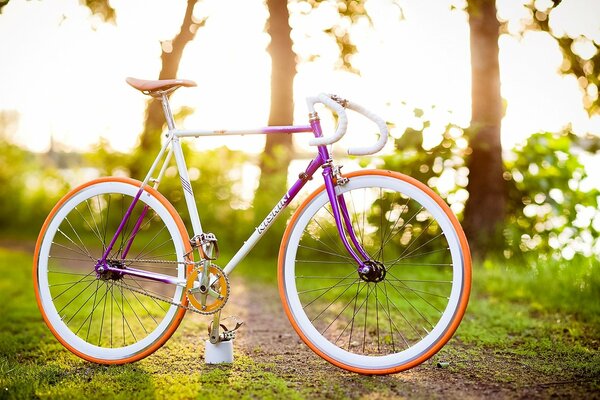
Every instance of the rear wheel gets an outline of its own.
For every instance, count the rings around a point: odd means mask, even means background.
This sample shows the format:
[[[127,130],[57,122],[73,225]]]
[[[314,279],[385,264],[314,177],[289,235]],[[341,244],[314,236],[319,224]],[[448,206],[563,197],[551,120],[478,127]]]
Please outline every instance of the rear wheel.
[[[96,273],[95,266],[103,254],[141,186],[141,182],[124,178],[102,178],[78,187],[65,196],[51,212],[42,229],[36,246],[33,275],[37,301],[45,321],[58,340],[75,354],[87,360],[100,363],[117,364],[139,360],[159,348],[174,333],[186,310],[175,304],[185,304],[184,286],[163,283],[114,272]],[[146,187],[107,259],[110,266],[124,270],[132,268],[162,274],[185,282],[186,271],[185,256],[190,250],[183,223],[169,202],[156,191]],[[125,255],[135,224],[142,215],[139,230]]]
[[[320,188],[298,208],[286,230],[279,254],[279,287],[284,308],[294,328],[307,345],[325,359],[345,369],[366,374],[383,374],[396,372],[418,365],[436,353],[450,338],[458,326],[466,308],[469,295],[471,275],[470,254],[463,231],[449,208],[431,189],[409,177],[394,172],[374,170],[348,174],[349,182],[336,188],[338,196],[343,196],[357,240],[371,258],[372,274],[358,274],[356,263],[341,244],[325,188]]]

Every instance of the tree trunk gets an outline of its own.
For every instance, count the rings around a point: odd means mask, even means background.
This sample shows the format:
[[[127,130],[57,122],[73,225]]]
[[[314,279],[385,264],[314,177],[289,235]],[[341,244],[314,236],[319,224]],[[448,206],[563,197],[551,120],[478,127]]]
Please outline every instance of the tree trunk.
[[[155,157],[160,147],[161,132],[166,123],[160,100],[151,98],[147,104],[144,128],[140,138],[139,146],[130,169],[131,175],[142,180],[143,176],[138,175],[149,168],[148,163],[143,161],[148,157]],[[197,29],[203,25],[205,21],[195,22],[193,16],[193,9],[198,0],[188,0],[180,31],[171,42],[171,46],[163,46],[161,57],[161,69],[158,79],[169,79],[176,78],[179,65],[185,47],[190,41],[194,39]]]
[[[292,125],[294,105],[293,100],[293,84],[296,71],[296,56],[292,49],[291,30],[289,23],[289,14],[286,0],[268,0],[267,4],[270,16],[267,25],[267,31],[271,38],[268,50],[272,61],[271,84],[271,104],[268,125]],[[283,195],[282,189],[286,187],[287,171],[293,155],[293,149],[292,136],[284,134],[267,135],[264,153],[261,156],[259,164],[261,172],[259,186],[255,198],[255,207],[259,212],[257,217],[261,217],[264,208],[274,204],[273,199],[279,195]]]
[[[499,23],[497,19],[494,0],[470,1],[468,8],[469,15],[472,79],[472,115],[470,131],[470,145],[472,152],[468,161],[469,175],[468,189],[469,197],[466,205],[463,225],[475,257],[482,258],[501,243],[501,230],[505,217],[507,191],[503,175],[502,152],[500,138],[502,111],[498,54]]]

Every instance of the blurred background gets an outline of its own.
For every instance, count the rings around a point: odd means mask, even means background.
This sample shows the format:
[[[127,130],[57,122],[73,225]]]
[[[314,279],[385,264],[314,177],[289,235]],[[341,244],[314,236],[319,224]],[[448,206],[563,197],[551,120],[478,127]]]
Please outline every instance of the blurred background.
[[[0,227],[4,242],[16,239],[32,242],[51,207],[71,187],[94,177],[112,174],[143,178],[160,144],[163,119],[160,105],[125,84],[125,76],[152,79],[180,77],[195,80],[199,88],[178,90],[171,98],[179,127],[223,129],[306,123],[305,97],[321,92],[336,93],[369,107],[389,121],[392,139],[382,153],[368,158],[342,158],[346,171],[367,166],[399,170],[428,184],[446,200],[462,221],[476,259],[525,260],[594,260],[599,253],[600,215],[598,211],[600,127],[598,87],[600,78],[600,2],[588,0],[409,1],[395,0],[344,1],[340,0],[278,1],[206,0],[170,1],[37,0],[0,2],[0,72]],[[204,225],[233,247],[244,240],[282,194],[285,181],[292,182],[311,156],[307,135],[279,137],[212,138],[187,141],[185,150]],[[349,134],[332,149],[342,156],[349,144],[367,143],[375,138],[373,128],[351,118]],[[166,180],[161,189],[180,211],[185,212],[177,179]],[[333,117],[323,112],[326,130],[334,127]],[[271,234],[280,236],[285,220]],[[166,173],[170,178],[177,173],[173,165]]]

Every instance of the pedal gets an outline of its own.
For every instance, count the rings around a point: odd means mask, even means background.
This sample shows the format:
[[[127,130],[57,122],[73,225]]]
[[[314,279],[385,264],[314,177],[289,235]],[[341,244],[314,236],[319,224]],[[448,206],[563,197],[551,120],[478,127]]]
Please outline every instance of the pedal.
[[[223,330],[220,336],[221,341],[227,341],[235,339],[236,333],[237,330],[242,326],[244,322],[243,321],[239,321],[236,317],[229,317],[223,320],[225,320],[231,318],[235,319],[235,326],[233,329],[229,330],[224,324],[220,324],[220,325]]]

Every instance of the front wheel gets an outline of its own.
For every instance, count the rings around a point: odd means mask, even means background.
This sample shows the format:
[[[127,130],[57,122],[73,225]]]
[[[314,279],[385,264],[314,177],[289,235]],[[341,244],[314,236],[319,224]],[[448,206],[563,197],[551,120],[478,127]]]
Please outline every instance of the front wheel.
[[[322,187],[313,193],[296,211],[286,229],[280,250],[278,275],[279,289],[285,312],[297,333],[308,346],[323,358],[344,369],[365,374],[386,374],[401,371],[420,364],[436,353],[450,338],[458,327],[467,306],[471,281],[471,260],[466,238],[456,218],[444,201],[425,185],[409,177],[391,171],[371,170],[348,174],[349,181],[343,186],[336,186],[336,194],[346,205],[357,240],[377,267],[377,276],[358,275],[356,263],[343,246],[336,227],[326,190]]]

